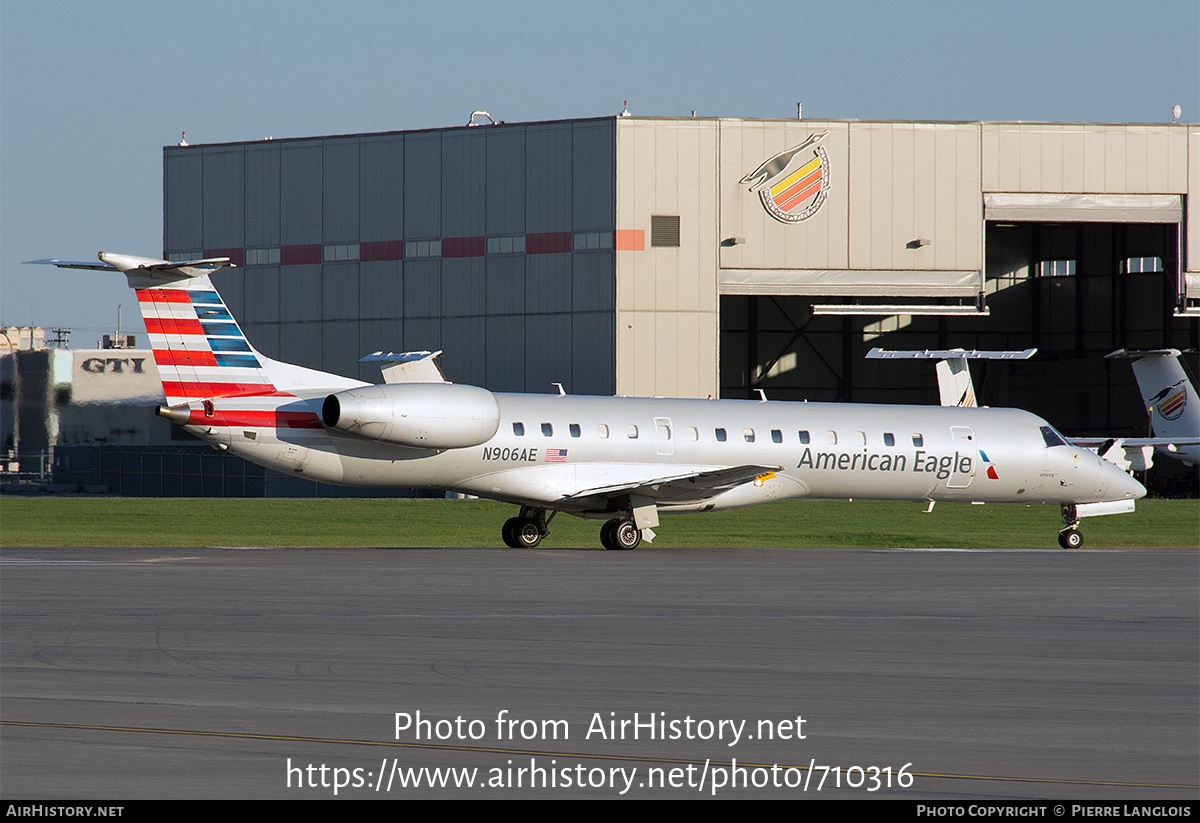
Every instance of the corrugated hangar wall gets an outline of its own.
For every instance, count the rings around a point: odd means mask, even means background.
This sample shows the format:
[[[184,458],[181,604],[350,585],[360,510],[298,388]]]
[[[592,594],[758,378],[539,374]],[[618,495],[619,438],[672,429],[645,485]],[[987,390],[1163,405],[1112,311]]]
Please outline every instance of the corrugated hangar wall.
[[[1187,193],[1200,185],[1200,127],[1180,125],[937,123],[605,118],[165,149],[165,248],[170,257],[226,253],[245,266],[217,283],[263,353],[372,380],[378,375],[355,361],[370,350],[443,348],[449,377],[499,390],[546,391],[554,380],[576,393],[749,397],[759,387],[776,399],[936,402],[933,367],[864,361],[868,348],[1040,348],[1036,361],[977,368],[982,402],[1030,407],[1068,431],[1136,429],[1143,420],[1128,365],[1101,360],[1113,348],[1196,347],[1198,319],[1175,312],[1200,304],[1200,230],[1189,216]],[[865,303],[962,310],[967,317],[878,310],[874,315],[813,313]],[[990,314],[973,312],[982,292]]]
[[[450,379],[510,391],[544,391],[556,380],[577,392],[612,394],[616,389],[613,322],[614,128],[610,119],[166,148],[164,160],[164,246],[167,257],[225,254],[242,268],[217,275],[217,285],[256,346],[266,355],[376,381],[378,369],[356,363],[361,356],[376,350],[444,349],[443,365]]]

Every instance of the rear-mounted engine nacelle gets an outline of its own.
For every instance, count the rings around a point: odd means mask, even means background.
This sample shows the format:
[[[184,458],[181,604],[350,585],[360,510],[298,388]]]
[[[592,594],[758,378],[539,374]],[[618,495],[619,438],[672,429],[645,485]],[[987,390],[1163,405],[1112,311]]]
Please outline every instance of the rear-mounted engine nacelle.
[[[446,383],[394,383],[347,390],[327,396],[322,406],[322,418],[327,427],[365,438],[419,448],[442,449],[469,447],[486,442],[497,433],[499,422],[499,405],[493,393],[478,387]]]

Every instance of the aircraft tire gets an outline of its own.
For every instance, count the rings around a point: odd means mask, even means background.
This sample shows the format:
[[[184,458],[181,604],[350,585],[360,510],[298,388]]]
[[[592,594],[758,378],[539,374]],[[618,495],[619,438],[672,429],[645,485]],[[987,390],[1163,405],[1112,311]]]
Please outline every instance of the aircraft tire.
[[[600,532],[601,545],[608,550],[614,550],[617,548],[613,535],[613,531],[615,524],[620,521],[614,520],[608,520],[602,526]]]
[[[511,548],[522,548],[516,534],[517,527],[522,518],[511,518],[506,520],[502,527],[502,538],[505,545]]]
[[[530,518],[522,518],[518,517],[511,520],[514,524],[512,528],[512,533],[515,544],[513,548],[525,548],[529,549],[536,548],[544,538],[545,534],[537,520]]]
[[[1061,547],[1065,549],[1070,549],[1079,548],[1083,542],[1081,533],[1077,529],[1069,528],[1060,532],[1058,536],[1058,541]]]
[[[606,521],[601,530],[601,541],[604,547],[609,550],[633,550],[641,543],[641,533],[631,520],[614,520]]]

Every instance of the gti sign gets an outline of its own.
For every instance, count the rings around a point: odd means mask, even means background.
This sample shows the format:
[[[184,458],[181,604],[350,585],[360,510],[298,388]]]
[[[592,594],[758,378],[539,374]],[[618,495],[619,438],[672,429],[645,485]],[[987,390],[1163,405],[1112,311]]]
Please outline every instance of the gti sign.
[[[99,374],[104,372],[115,373],[131,372],[138,374],[144,373],[143,364],[146,358],[139,357],[129,358],[118,358],[114,357],[106,358],[86,358],[80,365],[81,369],[86,372]]]

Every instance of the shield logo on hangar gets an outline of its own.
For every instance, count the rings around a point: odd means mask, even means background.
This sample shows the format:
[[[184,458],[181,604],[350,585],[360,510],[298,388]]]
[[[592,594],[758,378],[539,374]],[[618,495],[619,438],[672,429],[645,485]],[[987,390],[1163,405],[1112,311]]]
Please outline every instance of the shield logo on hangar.
[[[786,223],[797,223],[805,221],[817,213],[826,201],[830,183],[828,158],[823,146],[817,145],[829,132],[825,131],[811,135],[799,145],[782,151],[765,161],[756,169],[741,179],[741,184],[748,184],[750,191],[757,192],[766,211],[777,220]]]

